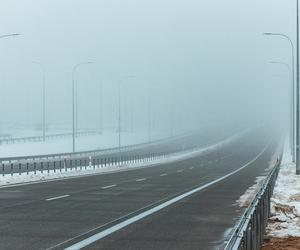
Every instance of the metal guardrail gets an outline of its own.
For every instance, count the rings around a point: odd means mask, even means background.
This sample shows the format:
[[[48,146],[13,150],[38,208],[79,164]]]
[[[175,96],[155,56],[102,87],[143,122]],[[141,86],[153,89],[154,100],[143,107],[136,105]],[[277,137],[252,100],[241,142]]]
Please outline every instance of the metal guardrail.
[[[278,159],[276,164],[265,180],[262,187],[252,202],[243,215],[230,238],[224,250],[259,250],[261,246],[270,214],[270,200],[273,193],[274,188],[279,171],[282,158],[282,154],[279,160]]]
[[[152,153],[142,154],[121,155],[113,156],[103,156],[76,158],[52,160],[48,161],[35,161],[23,163],[18,163],[2,164],[0,171],[0,175],[4,176],[7,175],[12,175],[10,176],[25,174],[29,175],[29,173],[35,174],[39,173],[43,174],[45,172],[49,174],[51,170],[54,173],[58,172],[62,173],[63,172],[87,170],[103,168],[110,167],[119,167],[123,166],[127,164],[139,164],[165,158],[173,154],[179,153],[175,151],[173,152]]]
[[[197,147],[184,148],[179,145],[167,149],[166,145],[171,142],[171,145],[177,139],[184,138],[190,134],[186,134],[167,138],[152,142],[153,143],[143,143],[122,147],[119,151],[119,148],[114,148],[102,150],[88,151],[75,153],[71,153],[47,155],[42,155],[23,157],[0,158],[0,176],[19,174],[33,172],[35,175],[39,170],[42,174],[45,170],[49,173],[52,169],[54,172],[59,171],[79,170],[86,169],[89,167],[96,168],[100,168],[110,166],[116,166],[121,165],[124,163],[135,163],[146,162],[166,157],[172,154],[188,150],[192,150]]]
[[[24,142],[39,142],[43,141],[43,136],[39,136],[21,137],[16,138],[9,136],[11,137],[1,138],[0,139],[0,145],[5,144],[26,143]],[[61,133],[59,134],[50,134],[45,136],[46,141],[47,140],[61,138],[71,137],[74,134],[70,133]],[[95,135],[100,133],[96,131],[95,131],[80,131],[82,132],[77,132],[77,136],[82,136]]]
[[[4,157],[0,158],[0,162],[1,164],[9,162],[10,163],[17,161],[35,161],[54,159],[67,158],[71,158],[71,157],[75,158],[77,157],[101,155],[110,153],[115,152],[122,152],[135,149],[140,148],[151,145],[155,145],[159,144],[185,137],[194,133],[186,133],[179,135],[165,138],[153,141],[151,143],[147,142],[123,146],[119,149],[118,147],[114,147],[110,148],[93,150],[81,151],[73,153],[74,152],[62,153],[51,154],[35,155],[24,156],[10,157]]]
[[[0,141],[3,140],[7,140],[12,139],[12,135],[10,134],[0,134]]]
[[[129,163],[131,164],[151,161],[160,159],[183,152],[192,152],[195,150],[199,149],[199,145],[193,143],[189,145],[185,145],[187,140],[195,139],[196,131],[182,134],[167,138],[161,139],[156,141],[126,146],[121,148],[113,148],[101,150],[88,151],[73,153],[42,155],[27,156],[25,157],[18,157],[0,158],[0,176],[11,175],[11,176],[31,173],[36,174],[39,172],[43,173],[44,171],[65,172],[72,170],[93,169],[111,166],[122,166]]]

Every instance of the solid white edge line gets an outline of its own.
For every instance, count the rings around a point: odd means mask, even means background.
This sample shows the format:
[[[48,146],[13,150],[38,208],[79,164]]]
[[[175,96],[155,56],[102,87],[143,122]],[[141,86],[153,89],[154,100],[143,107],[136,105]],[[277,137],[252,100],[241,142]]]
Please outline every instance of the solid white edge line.
[[[239,172],[247,167],[257,160],[266,150],[270,143],[270,141],[259,154],[253,159],[244,165],[240,168],[211,182],[178,196],[151,209],[148,210],[122,222],[111,227],[90,237],[79,242],[71,246],[66,248],[65,250],[78,250],[83,248],[109,235],[124,228],[129,225],[134,223],[159,211],[189,196],[193,195],[193,194],[213,185]]]
[[[108,185],[110,186],[105,186],[101,188],[103,189],[109,189],[110,188],[118,186],[116,185]]]
[[[46,201],[50,201],[64,198],[71,196],[69,195],[62,195],[64,196],[60,196],[46,199]]]
[[[147,178],[140,178],[142,179],[137,179],[136,182],[139,182],[147,180]]]

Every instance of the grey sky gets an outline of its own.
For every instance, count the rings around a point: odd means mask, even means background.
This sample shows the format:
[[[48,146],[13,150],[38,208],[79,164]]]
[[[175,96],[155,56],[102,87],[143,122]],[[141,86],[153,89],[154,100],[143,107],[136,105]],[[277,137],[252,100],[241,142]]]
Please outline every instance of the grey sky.
[[[288,90],[288,75],[283,67],[267,64],[271,60],[290,62],[289,44],[284,39],[262,36],[261,32],[282,32],[294,37],[295,25],[294,26],[295,1],[273,0],[254,0],[250,1],[236,0],[172,0],[2,0],[0,11],[0,34],[20,32],[22,37],[0,40],[0,81],[2,101],[0,111],[3,115],[3,122],[38,123],[40,118],[41,88],[41,77],[39,68],[31,61],[40,61],[47,70],[47,120],[52,123],[62,122],[68,124],[71,118],[71,73],[73,65],[85,61],[94,61],[93,65],[83,67],[78,71],[77,76],[80,92],[79,100],[81,121],[82,126],[96,126],[99,83],[103,83],[103,101],[106,123],[112,126],[116,119],[116,85],[122,77],[128,75],[136,75],[135,79],[122,83],[124,113],[130,109],[130,105],[134,106],[135,116],[141,120],[145,119],[148,84],[152,86],[154,108],[158,119],[163,120],[170,111],[170,99],[174,100],[178,116],[187,116],[178,120],[180,124],[186,119],[194,123],[247,119],[255,115],[259,120],[267,114],[271,116],[286,109],[286,98]]]

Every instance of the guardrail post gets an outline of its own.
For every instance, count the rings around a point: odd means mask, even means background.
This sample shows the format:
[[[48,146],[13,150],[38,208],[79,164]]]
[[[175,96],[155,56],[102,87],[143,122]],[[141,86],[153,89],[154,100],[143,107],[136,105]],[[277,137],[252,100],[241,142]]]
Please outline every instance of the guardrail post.
[[[86,170],[87,168],[87,167],[89,163],[88,164],[89,160],[88,162],[86,158],[85,157],[85,161],[84,166]]]
[[[13,176],[13,163],[11,163],[11,176]]]
[[[255,250],[256,250],[257,234],[257,229],[258,231],[257,226],[258,228],[257,221],[257,214],[256,209],[253,215],[253,224],[252,239],[252,249]]]
[[[92,156],[89,156],[89,167],[93,166],[92,165]]]
[[[36,176],[36,162],[34,162],[34,173]]]
[[[19,164],[19,175],[21,175],[21,168],[22,164],[20,162]]]

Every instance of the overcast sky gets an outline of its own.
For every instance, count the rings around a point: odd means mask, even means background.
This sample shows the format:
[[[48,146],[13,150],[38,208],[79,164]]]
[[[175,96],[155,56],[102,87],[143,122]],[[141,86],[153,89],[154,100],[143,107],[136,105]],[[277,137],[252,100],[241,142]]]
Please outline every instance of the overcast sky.
[[[0,9],[0,34],[21,33],[20,37],[1,39],[0,48],[1,123],[35,124],[41,122],[41,70],[31,61],[38,61],[43,64],[46,70],[47,98],[47,122],[54,124],[62,124],[71,125],[71,75],[73,66],[80,62],[91,61],[95,63],[81,67],[76,74],[79,93],[79,118],[82,127],[96,127],[99,120],[99,97],[101,82],[105,124],[113,127],[117,120],[117,86],[121,80],[123,114],[127,119],[133,110],[135,119],[142,123],[146,121],[147,101],[151,95],[154,116],[160,122],[166,122],[173,107],[178,124],[191,128],[207,122],[221,122],[254,120],[258,123],[267,117],[281,116],[287,109],[289,85],[288,72],[283,66],[268,64],[273,60],[291,63],[289,43],[282,38],[262,36],[262,32],[283,32],[295,38],[295,1],[277,0],[171,0],[1,0]],[[122,81],[128,74],[136,77]]]

